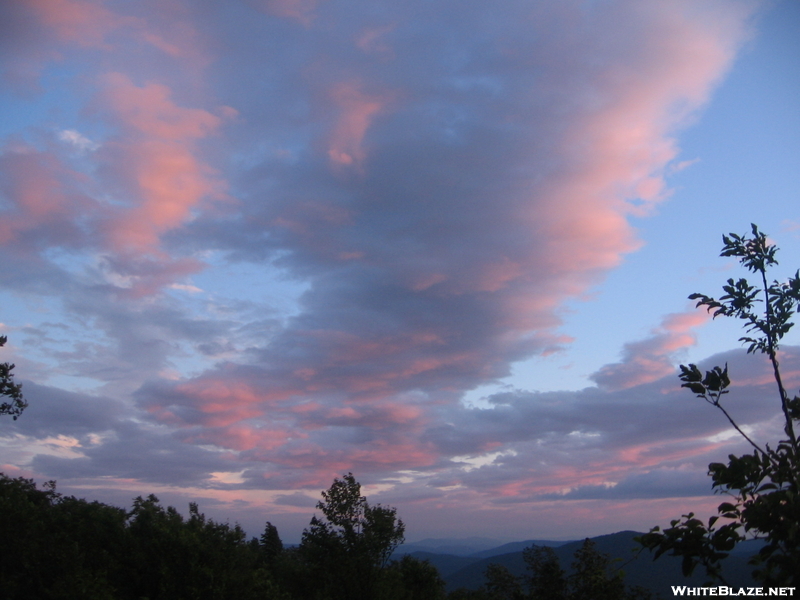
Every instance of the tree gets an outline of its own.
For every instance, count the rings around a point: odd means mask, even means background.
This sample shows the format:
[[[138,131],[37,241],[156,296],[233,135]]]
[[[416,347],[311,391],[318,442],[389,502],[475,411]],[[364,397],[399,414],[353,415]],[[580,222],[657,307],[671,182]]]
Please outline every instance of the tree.
[[[387,566],[386,575],[383,579],[380,597],[384,600],[442,600],[446,599],[445,590],[445,583],[441,578],[437,569],[426,560],[421,560],[409,555],[405,555],[399,560],[394,560]]]
[[[151,494],[147,498],[137,497],[127,515],[126,536],[127,540],[124,578],[119,588],[134,598],[192,600],[271,598],[281,597],[268,574],[258,568],[261,558],[258,551],[247,542],[245,532],[237,525],[231,526],[206,518],[195,503],[189,503],[189,518],[185,519],[173,506],[163,507],[155,495]]]
[[[522,587],[518,578],[513,575],[506,566],[490,562],[485,571],[486,582],[485,587],[489,600],[523,600],[523,594]]]
[[[655,551],[654,559],[665,553],[683,557],[683,573],[688,576],[700,564],[710,577],[724,582],[721,572],[721,562],[739,542],[749,537],[762,538],[766,543],[751,562],[756,568],[753,573],[756,579],[770,586],[800,585],[800,466],[795,425],[800,419],[800,395],[790,399],[783,383],[778,359],[779,343],[794,324],[791,319],[800,309],[800,270],[785,281],[768,283],[767,270],[779,263],[775,257],[777,249],[753,223],[750,236],[731,234],[723,237],[722,257],[737,257],[742,266],[759,277],[759,281],[753,286],[745,279],[728,279],[720,300],[698,293],[688,296],[714,315],[743,319],[747,335],[739,338],[747,347],[747,354],[765,354],[771,366],[786,436],[773,446],[757,444],[736,422],[721,401],[731,383],[727,367],[717,366],[703,374],[695,364],[680,367],[682,385],[719,410],[754,450],[742,456],[729,455],[727,463],[711,463],[708,470],[714,491],[731,495],[731,500],[720,504],[716,514],[705,523],[690,513],[671,522],[671,526],[663,531],[656,527],[639,539],[642,545]]]
[[[528,598],[532,600],[649,600],[653,597],[648,591],[636,586],[626,588],[623,571],[619,568],[612,568],[612,560],[609,555],[598,551],[594,542],[587,538],[573,556],[571,572],[568,576],[562,568],[558,557],[552,548],[532,546],[523,550],[523,558],[531,574],[526,578],[528,585]]]
[[[625,597],[625,585],[621,570],[611,571],[611,560],[608,555],[598,552],[593,541],[586,538],[583,544],[575,553],[572,565],[573,573],[567,578],[571,589],[570,600],[617,600]]]
[[[283,550],[283,544],[276,528],[271,522],[267,521],[265,527],[264,533],[260,536],[260,548],[267,562],[273,562]]]
[[[531,575],[527,578],[531,599],[536,600],[567,600],[567,584],[565,572],[560,565],[560,561],[551,547],[532,546],[523,550],[523,558]]]
[[[300,549],[302,554],[317,574],[325,589],[322,593],[336,598],[361,599],[377,598],[377,587],[381,572],[387,565],[391,554],[404,539],[404,523],[396,517],[396,508],[370,505],[361,494],[361,486],[350,472],[340,479],[336,478],[329,490],[322,492],[323,501],[318,502],[317,507],[324,514],[324,521],[313,516],[309,528],[303,531]]]
[[[0,363],[0,398],[7,398],[11,401],[0,403],[0,415],[9,414],[16,421],[28,404],[24,399],[21,391],[22,385],[14,383],[12,370],[15,368],[15,364],[4,363]],[[0,336],[0,347],[4,346],[7,341],[7,336]]]

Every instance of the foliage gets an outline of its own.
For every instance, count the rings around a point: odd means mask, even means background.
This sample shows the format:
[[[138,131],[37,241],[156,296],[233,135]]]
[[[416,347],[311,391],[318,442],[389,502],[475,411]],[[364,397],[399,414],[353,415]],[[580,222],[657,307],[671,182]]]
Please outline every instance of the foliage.
[[[39,599],[56,600],[79,598],[87,600],[300,600],[345,598],[379,600],[445,600],[444,583],[433,565],[410,556],[390,562],[389,555],[402,540],[404,527],[392,508],[369,506],[352,474],[334,482],[319,504],[326,521],[314,518],[300,548],[284,548],[276,527],[267,521],[262,537],[248,540],[240,527],[208,520],[195,503],[190,503],[188,519],[172,507],[163,507],[156,496],[136,497],[130,510],[61,495],[52,481],[38,489],[33,480],[9,477],[0,473],[0,596],[5,600]]]
[[[404,538],[404,523],[396,517],[396,509],[379,505],[371,506],[361,494],[361,486],[349,472],[340,479],[336,478],[330,488],[322,493],[323,501],[318,502],[317,507],[324,514],[324,520],[312,516],[309,528],[304,530],[300,547],[301,554],[317,573],[315,578],[321,585],[317,593],[322,597],[340,598],[354,600],[361,598],[372,599],[377,597],[381,577],[391,555]]]
[[[185,520],[174,507],[161,507],[157,497],[151,494],[145,499],[138,497],[134,500],[133,508],[128,514],[129,550],[137,567],[125,584],[127,588],[135,591],[135,597],[162,598],[224,598],[245,597],[253,591],[255,582],[251,576],[260,557],[251,552],[241,527],[217,523],[201,514],[196,503],[189,505],[189,519]]]
[[[596,550],[594,542],[587,538],[581,547],[576,551],[572,565],[573,572],[568,578],[568,584],[570,591],[570,600],[617,600],[625,597],[625,587],[623,577],[623,573],[619,570],[612,571],[610,557]]]
[[[246,543],[242,529],[208,520],[192,503],[189,520],[185,519],[172,507],[164,508],[153,495],[135,500],[131,511],[96,502],[63,496],[55,491],[55,482],[47,482],[40,491],[32,480],[8,477],[0,473],[0,529],[3,533],[3,542],[0,546],[0,587],[4,600],[38,598],[46,599],[137,600],[270,599],[287,598],[279,593],[267,572],[260,568],[260,551]]]
[[[361,487],[352,474],[348,473],[341,479],[336,478],[328,491],[322,492],[323,501],[318,502],[317,506],[323,513],[327,522],[322,521],[313,516],[309,530],[304,530],[303,541],[304,545],[313,545],[318,538],[330,541],[342,548],[345,552],[363,557],[370,565],[381,568],[386,566],[389,558],[399,544],[403,542],[405,527],[402,520],[396,519],[396,509],[379,505],[372,507],[360,493]]]
[[[22,384],[14,384],[12,371],[15,367],[15,364],[4,363],[0,363],[0,398],[8,398],[9,401],[0,402],[0,415],[8,414],[12,416],[13,420],[17,420],[28,404],[25,400],[21,392]],[[7,341],[7,336],[0,336],[0,347],[4,346]]]
[[[268,521],[266,523],[264,532],[260,538],[260,547],[267,562],[272,563],[276,560],[283,550],[283,544],[281,540],[276,527]]]
[[[746,335],[739,339],[747,346],[747,354],[764,354],[770,362],[777,390],[785,437],[774,446],[757,444],[734,420],[721,401],[731,383],[727,367],[715,367],[704,375],[696,365],[680,366],[682,385],[719,410],[754,450],[742,456],[729,455],[727,463],[711,463],[708,468],[714,490],[731,496],[732,500],[721,503],[716,514],[705,523],[690,513],[671,522],[671,526],[663,531],[656,527],[640,538],[642,545],[655,551],[655,559],[666,552],[683,558],[683,573],[689,576],[698,565],[703,565],[709,577],[723,581],[720,563],[738,543],[749,537],[764,538],[765,544],[753,561],[755,578],[767,586],[800,586],[800,466],[795,425],[800,419],[800,395],[790,399],[784,386],[778,359],[779,343],[793,326],[792,317],[800,308],[800,271],[785,281],[768,283],[767,270],[779,263],[775,257],[778,249],[752,224],[751,236],[731,234],[723,237],[722,257],[736,257],[745,268],[758,276],[759,281],[753,286],[745,279],[729,279],[719,300],[702,294],[688,296],[713,315],[738,318],[745,322]]]
[[[65,498],[56,492],[54,482],[47,482],[40,491],[31,479],[12,479],[0,474],[0,529],[3,533],[3,543],[0,547],[0,586],[4,598],[116,598],[114,575],[120,572],[120,548],[124,548],[124,533],[125,511],[94,502],[80,501],[70,497]]]
[[[385,600],[445,600],[445,583],[441,578],[437,569],[427,561],[418,559],[409,555],[405,555],[399,560],[392,561],[388,566],[382,581],[380,599]]]
[[[486,581],[485,588],[487,593],[486,597],[491,600],[524,600],[521,582],[503,565],[493,563],[489,564],[485,572]]]
[[[567,585],[565,573],[561,567],[559,560],[552,548],[532,546],[523,550],[523,558],[531,574],[528,579],[531,598],[546,598],[550,600],[567,600]]]

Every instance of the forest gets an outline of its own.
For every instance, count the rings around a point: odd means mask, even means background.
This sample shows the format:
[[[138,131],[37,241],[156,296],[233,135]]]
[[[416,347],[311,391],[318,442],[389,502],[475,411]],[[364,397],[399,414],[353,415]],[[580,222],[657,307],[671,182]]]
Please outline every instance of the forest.
[[[353,475],[348,473],[334,482],[317,506],[324,518],[312,517],[298,547],[284,547],[276,527],[268,521],[260,538],[248,538],[239,526],[219,523],[205,517],[196,504],[190,504],[188,519],[173,507],[163,507],[155,495],[136,497],[130,510],[57,493],[55,482],[47,482],[39,489],[33,480],[0,475],[0,531],[4,532],[0,552],[0,587],[3,599],[170,600],[240,599],[285,600],[500,600],[544,599],[645,600],[653,596],[643,588],[626,588],[621,570],[613,569],[609,557],[597,551],[588,539],[578,551],[568,576],[550,548],[530,547],[523,554],[530,574],[520,580],[503,565],[491,564],[485,571],[486,582],[480,589],[458,589],[446,594],[444,582],[434,565],[410,555],[391,557],[403,540],[404,526],[393,507],[370,506]]]

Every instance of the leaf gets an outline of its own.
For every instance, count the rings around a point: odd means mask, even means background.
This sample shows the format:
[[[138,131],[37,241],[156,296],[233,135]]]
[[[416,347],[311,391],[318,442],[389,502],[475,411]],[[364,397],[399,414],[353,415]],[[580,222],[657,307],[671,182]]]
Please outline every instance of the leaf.
[[[698,383],[692,382],[694,383],[685,383],[680,387],[686,387],[699,396],[704,396],[706,392],[706,389],[702,383]]]

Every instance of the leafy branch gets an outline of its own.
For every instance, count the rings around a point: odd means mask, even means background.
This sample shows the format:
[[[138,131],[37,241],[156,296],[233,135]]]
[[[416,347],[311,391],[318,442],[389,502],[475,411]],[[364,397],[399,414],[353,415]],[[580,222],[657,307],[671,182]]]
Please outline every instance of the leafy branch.
[[[775,257],[779,247],[768,242],[767,235],[759,231],[755,224],[751,224],[752,237],[742,236],[733,233],[723,236],[724,247],[720,255],[724,257],[738,257],[742,266],[759,275],[761,280],[761,287],[752,286],[744,277],[735,282],[731,277],[723,287],[725,293],[719,300],[696,292],[688,297],[693,300],[698,300],[696,307],[705,306],[714,318],[718,316],[732,316],[746,321],[745,329],[748,334],[758,333],[755,337],[748,335],[738,339],[748,345],[747,352],[751,354],[757,352],[767,354],[773,368],[773,374],[777,385],[785,423],[784,428],[794,451],[799,451],[791,411],[791,403],[782,381],[777,354],[780,342],[793,326],[792,317],[800,308],[800,269],[785,283],[774,281],[768,285],[767,268],[779,264]],[[752,441],[734,424],[737,430],[753,445]],[[758,310],[758,304],[763,304],[763,310]],[[716,406],[724,411],[717,401]],[[729,415],[725,413],[729,420],[733,423]]]
[[[721,396],[728,393],[727,387],[731,384],[728,375],[728,367],[726,362],[724,369],[715,366],[711,371],[707,371],[704,377],[696,365],[692,364],[688,366],[680,365],[681,373],[679,377],[684,382],[681,387],[687,388],[713,406],[721,410],[733,427],[758,451],[766,454],[737,424],[720,402]]]
[[[16,365],[7,363],[0,363],[0,397],[4,397],[9,398],[10,402],[4,402],[0,403],[0,415],[7,414],[11,415],[13,420],[17,420],[21,414],[28,405],[22,394],[22,384],[14,384],[12,371]],[[4,346],[7,341],[7,336],[0,336],[0,347]]]
[[[714,316],[725,316],[743,319],[746,335],[739,339],[746,345],[748,354],[765,353],[770,361],[777,386],[787,439],[779,441],[774,448],[757,445],[735,421],[720,401],[731,383],[727,363],[724,368],[717,366],[704,374],[693,364],[680,366],[681,385],[721,411],[736,430],[754,449],[754,453],[741,456],[729,455],[727,463],[711,463],[708,469],[715,491],[731,494],[733,501],[720,504],[715,515],[706,524],[690,513],[674,521],[662,532],[658,526],[639,538],[641,545],[654,551],[654,559],[667,552],[683,558],[683,573],[689,576],[698,565],[703,565],[709,577],[723,581],[720,564],[737,543],[753,536],[765,539],[765,545],[751,561],[756,579],[770,585],[800,585],[800,455],[793,422],[800,421],[800,396],[789,399],[782,380],[778,358],[780,342],[793,326],[792,318],[800,309],[800,271],[786,281],[768,283],[767,269],[778,264],[776,257],[777,249],[753,223],[750,236],[733,234],[723,236],[722,257],[737,257],[743,266],[759,276],[760,282],[753,286],[744,278],[728,280],[719,299],[698,293],[688,296]]]

